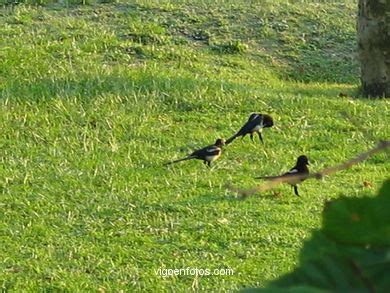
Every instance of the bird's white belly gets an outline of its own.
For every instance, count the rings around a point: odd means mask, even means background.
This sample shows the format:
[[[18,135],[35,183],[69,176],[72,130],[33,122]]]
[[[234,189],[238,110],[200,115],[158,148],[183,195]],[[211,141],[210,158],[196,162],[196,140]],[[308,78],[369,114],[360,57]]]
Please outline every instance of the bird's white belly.
[[[258,131],[262,128],[261,125],[256,125],[252,130],[253,132],[257,132]]]
[[[220,155],[215,155],[211,156],[207,156],[205,157],[206,161],[212,162],[216,160],[219,156]]]

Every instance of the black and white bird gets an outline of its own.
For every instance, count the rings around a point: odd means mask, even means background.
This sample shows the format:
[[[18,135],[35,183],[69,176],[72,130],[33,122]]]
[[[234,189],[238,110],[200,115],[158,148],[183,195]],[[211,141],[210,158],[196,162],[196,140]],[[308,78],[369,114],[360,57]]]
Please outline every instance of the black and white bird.
[[[300,156],[299,156],[297,160],[296,165],[287,172],[281,175],[277,176],[266,176],[256,177],[256,179],[274,180],[277,179],[282,178],[286,178],[286,182],[291,185],[293,186],[295,195],[299,196],[297,184],[302,182],[306,179],[306,175],[309,175],[309,170],[307,166],[309,165],[309,161],[307,157],[308,156],[302,155]]]
[[[212,145],[207,146],[201,149],[197,150],[193,152],[187,156],[181,159],[175,160],[167,163],[164,165],[168,165],[182,161],[184,161],[194,159],[203,160],[204,164],[205,164],[210,167],[211,162],[217,160],[220,156],[222,152],[222,148],[225,144],[225,143],[224,139],[217,139],[215,143]]]
[[[249,134],[252,141],[253,141],[253,137],[254,133],[257,133],[259,137],[261,142],[263,143],[263,139],[261,134],[261,130],[264,128],[268,128],[274,126],[273,119],[270,115],[257,113],[252,113],[249,117],[247,122],[242,126],[240,130],[226,141],[226,145],[230,144],[233,140],[240,136],[243,138],[248,134]]]

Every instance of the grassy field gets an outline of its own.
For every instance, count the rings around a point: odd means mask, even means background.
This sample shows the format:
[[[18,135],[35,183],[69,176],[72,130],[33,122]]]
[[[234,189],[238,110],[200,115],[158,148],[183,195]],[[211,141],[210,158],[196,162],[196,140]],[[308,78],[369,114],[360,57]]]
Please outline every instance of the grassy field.
[[[226,183],[248,188],[259,183],[253,176],[272,175],[288,170],[300,153],[309,156],[312,170],[339,163],[371,147],[380,139],[390,138],[390,101],[365,99],[358,96],[359,69],[356,61],[355,18],[358,1],[275,1],[227,2],[153,1],[139,0],[79,5],[49,3],[42,6],[10,5],[0,7],[0,194],[1,198],[0,281],[2,290],[23,291],[147,291],[232,290],[248,287],[264,287],[267,282],[295,268],[299,250],[312,231],[320,227],[324,200],[344,196],[374,195],[390,171],[388,154],[380,154],[352,168],[320,181],[308,181],[300,187],[301,197],[296,197],[289,186],[278,186],[279,197],[271,192],[240,200],[225,188]],[[164,162],[184,156],[194,149],[214,142],[216,138],[231,136],[253,111],[272,114],[276,127],[264,131],[265,146],[247,139],[234,141],[228,148],[210,170],[198,161],[190,161],[168,167],[163,166]],[[159,268],[181,269],[186,267],[204,269],[229,268],[235,270],[232,276],[186,276],[164,277],[155,274]]]

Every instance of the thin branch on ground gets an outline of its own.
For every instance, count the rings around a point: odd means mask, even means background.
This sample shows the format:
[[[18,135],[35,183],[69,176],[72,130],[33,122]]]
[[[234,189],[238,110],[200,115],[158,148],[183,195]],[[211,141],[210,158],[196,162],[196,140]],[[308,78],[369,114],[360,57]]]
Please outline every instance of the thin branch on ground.
[[[359,163],[365,160],[369,157],[390,147],[390,141],[380,141],[375,147],[365,152],[360,154],[354,158],[347,161],[339,165],[331,167],[325,168],[317,172],[309,174],[299,175],[295,175],[279,177],[271,180],[261,185],[252,188],[246,189],[239,188],[232,186],[226,187],[231,191],[236,192],[243,198],[245,198],[256,193],[259,193],[267,191],[283,183],[288,183],[292,184],[308,179],[321,179],[325,176],[350,168],[354,165]]]

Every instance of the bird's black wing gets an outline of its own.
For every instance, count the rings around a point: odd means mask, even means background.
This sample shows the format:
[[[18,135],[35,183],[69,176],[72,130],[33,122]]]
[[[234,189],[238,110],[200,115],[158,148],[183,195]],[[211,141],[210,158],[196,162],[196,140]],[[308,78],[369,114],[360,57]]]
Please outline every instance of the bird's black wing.
[[[252,131],[256,126],[260,124],[262,119],[262,115],[260,114],[258,114],[254,116],[253,117],[251,116],[248,120],[241,128],[237,133],[239,137],[240,136],[246,134]],[[252,117],[252,119],[250,118]]]
[[[168,165],[179,162],[192,159],[196,159],[203,158],[205,153],[208,153],[205,151],[209,148],[214,147],[212,146],[208,146],[201,149],[195,151],[183,158],[172,161],[165,163],[165,165]]]
[[[296,167],[295,165],[293,168],[292,168],[287,172],[281,175],[282,176],[288,176],[295,175],[299,173],[297,168]]]
[[[219,154],[221,150],[217,146],[213,145],[211,145],[195,151],[189,155],[189,156],[202,159],[208,156],[214,156]]]
[[[255,127],[261,123],[262,116],[261,115],[261,114],[257,114],[253,116],[251,115],[246,123],[241,127],[239,131],[227,140],[226,143],[227,144],[231,143],[237,137],[245,135],[251,132]]]
[[[294,167],[287,172],[283,174],[274,176],[264,176],[256,177],[254,178],[259,179],[272,180],[285,177],[289,177],[289,176],[293,177],[293,176],[298,174],[298,170]]]

